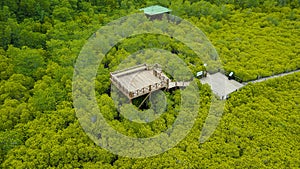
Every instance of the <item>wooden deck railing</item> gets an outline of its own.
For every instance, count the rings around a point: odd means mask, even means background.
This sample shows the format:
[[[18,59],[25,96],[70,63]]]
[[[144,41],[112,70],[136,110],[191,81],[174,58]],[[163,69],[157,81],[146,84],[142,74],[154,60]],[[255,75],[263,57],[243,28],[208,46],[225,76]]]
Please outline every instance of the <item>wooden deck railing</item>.
[[[159,83],[156,83],[152,85],[147,86],[140,89],[138,89],[134,91],[130,91],[129,93],[129,97],[132,99],[143,95],[154,91],[159,90],[168,86],[169,85],[165,82],[163,81]]]

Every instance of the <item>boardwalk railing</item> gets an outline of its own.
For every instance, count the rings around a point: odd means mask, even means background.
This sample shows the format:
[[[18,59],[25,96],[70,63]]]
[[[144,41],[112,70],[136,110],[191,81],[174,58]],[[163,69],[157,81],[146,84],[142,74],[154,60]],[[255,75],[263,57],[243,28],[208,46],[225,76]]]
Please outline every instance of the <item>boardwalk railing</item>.
[[[116,71],[110,74],[113,75],[111,76],[118,74],[116,75],[120,77],[121,76],[122,76],[136,72],[144,70],[147,70],[148,68],[149,67],[145,64],[140,64],[142,65],[138,65],[127,69]]]
[[[127,96],[130,92],[129,93],[128,89],[117,80],[116,79],[114,76],[110,76],[112,77],[110,78],[112,83],[125,95]]]
[[[129,93],[129,97],[132,99],[143,95],[149,93],[160,89],[168,86],[168,84],[166,82],[162,81],[160,83],[156,83],[152,85],[147,86],[140,89],[138,89],[134,91],[130,91]]]
[[[164,81],[168,83],[170,80],[166,75],[164,75],[162,71],[155,69],[153,69],[153,72],[154,76],[158,78],[162,81]]]
[[[164,75],[162,71],[157,69],[158,68],[155,64],[153,67],[147,67],[147,70],[153,69],[153,75],[162,81],[159,83],[152,84],[150,85],[134,91],[130,91],[129,93],[129,97],[131,98],[135,98],[151,92],[154,91],[158,90],[162,88],[168,87],[169,85],[170,79],[166,76]]]

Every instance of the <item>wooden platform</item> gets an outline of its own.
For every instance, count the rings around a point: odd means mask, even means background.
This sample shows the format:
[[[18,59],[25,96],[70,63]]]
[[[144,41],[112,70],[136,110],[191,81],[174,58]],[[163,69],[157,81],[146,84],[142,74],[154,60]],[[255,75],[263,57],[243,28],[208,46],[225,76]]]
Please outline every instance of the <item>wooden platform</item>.
[[[111,73],[111,82],[126,96],[131,100],[132,99],[149,93],[153,91],[159,90],[163,88],[169,88],[170,79],[165,75],[159,67],[158,65],[154,65],[154,66],[143,64],[144,65],[140,65],[123,70]]]
[[[213,92],[214,93],[222,100],[227,99],[232,92],[236,91],[242,87],[244,86],[244,85],[234,80],[229,80],[228,77],[223,74],[219,72],[218,73],[212,74],[207,74],[207,77],[205,77],[201,79],[200,80],[202,84],[206,84],[206,83],[210,85]]]

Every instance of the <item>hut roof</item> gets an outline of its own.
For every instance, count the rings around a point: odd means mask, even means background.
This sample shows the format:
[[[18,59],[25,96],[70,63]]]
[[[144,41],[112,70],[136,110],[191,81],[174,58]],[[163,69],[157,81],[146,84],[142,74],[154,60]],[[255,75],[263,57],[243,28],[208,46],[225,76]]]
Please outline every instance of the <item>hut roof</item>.
[[[158,5],[153,5],[155,6],[151,6],[144,8],[140,9],[140,11],[144,11],[145,14],[150,15],[155,15],[165,13],[173,11],[169,9]]]

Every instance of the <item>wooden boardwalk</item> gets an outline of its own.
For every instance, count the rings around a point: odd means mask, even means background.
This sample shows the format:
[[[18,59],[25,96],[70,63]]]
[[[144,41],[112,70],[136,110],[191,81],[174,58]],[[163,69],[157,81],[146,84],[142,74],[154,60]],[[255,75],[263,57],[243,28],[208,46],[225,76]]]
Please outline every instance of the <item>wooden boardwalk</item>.
[[[247,85],[249,83],[256,83],[261,82],[266,80],[280,77],[288,75],[295,73],[300,72],[300,69],[299,69],[297,70],[296,70],[288,72],[275,75],[267,77],[256,79],[258,80],[254,80],[247,82],[245,82],[242,84]]]
[[[168,88],[169,89],[176,87],[185,87],[189,86],[190,82],[188,81],[181,81],[179,82],[170,82]]]
[[[160,89],[171,89],[177,87],[186,87],[191,83],[188,81],[172,82],[162,71],[162,70],[158,64],[152,65],[142,64],[144,65],[139,65],[126,69],[118,71],[111,73],[111,82],[126,96],[131,100],[133,99]],[[240,83],[234,80],[229,80],[227,76],[219,72],[214,74],[207,74],[207,77],[200,79],[202,84],[209,84],[213,92],[222,100],[227,99],[231,93],[238,90],[249,83],[256,83],[264,81],[270,79],[280,77],[294,73],[300,72],[300,70],[295,70],[295,71],[284,73],[247,82],[243,83]]]

